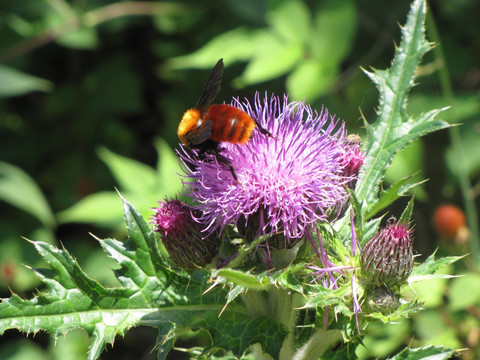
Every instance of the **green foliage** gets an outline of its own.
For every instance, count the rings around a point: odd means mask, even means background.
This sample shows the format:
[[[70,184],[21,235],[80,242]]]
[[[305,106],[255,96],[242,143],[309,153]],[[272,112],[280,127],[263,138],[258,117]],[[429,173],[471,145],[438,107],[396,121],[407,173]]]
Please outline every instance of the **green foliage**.
[[[47,92],[52,90],[52,84],[47,80],[36,77],[3,65],[0,65],[0,79],[3,79],[0,83],[0,97],[6,97],[23,95],[30,92],[37,91],[43,91]]]
[[[397,360],[409,360],[432,359],[439,359],[437,360],[446,359],[444,360],[451,359],[455,356],[455,352],[453,350],[439,346],[431,346],[422,348],[414,349],[406,349],[397,355],[388,359]]]
[[[86,275],[69,253],[42,242],[32,243],[51,269],[35,269],[35,273],[48,288],[30,300],[24,300],[16,295],[2,301],[0,308],[1,317],[0,328],[2,332],[13,327],[28,333],[45,330],[57,338],[80,326],[87,331],[92,341],[88,358],[97,359],[107,343],[113,343],[116,335],[122,335],[133,326],[146,325],[156,327],[167,339],[182,328],[196,329],[200,327],[209,330],[215,347],[225,347],[239,357],[252,343],[261,342],[264,346],[264,350],[274,358],[278,356],[280,340],[286,335],[282,325],[273,318],[248,316],[243,310],[233,306],[226,309],[220,318],[221,298],[225,293],[220,289],[206,293],[208,279],[201,275],[191,278],[185,273],[175,271],[163,259],[159,252],[154,234],[137,211],[128,202],[124,201],[124,208],[129,237],[125,243],[110,239],[98,240],[103,248],[121,267],[115,274],[121,286],[116,288],[107,288]],[[161,346],[166,353],[172,344],[168,341]]]
[[[366,73],[376,85],[380,94],[379,106],[377,111],[378,119],[373,123],[365,123],[369,142],[365,143],[366,161],[365,172],[359,180],[356,189],[356,197],[366,205],[362,209],[362,213],[369,213],[371,208],[378,203],[377,189],[384,176],[386,170],[390,165],[394,155],[409,143],[430,132],[448,127],[448,123],[438,120],[434,117],[444,109],[432,110],[414,119],[406,115],[407,97],[409,92],[414,83],[414,75],[422,57],[431,48],[424,36],[424,22],[426,11],[426,4],[422,2],[415,2],[412,11],[418,13],[417,17],[410,16],[402,30],[402,41],[395,54],[391,67],[387,70],[376,70]]]
[[[31,177],[19,168],[4,162],[0,162],[0,199],[31,214],[42,223],[45,227],[54,227],[55,220],[47,201],[38,186]]]
[[[348,267],[334,291],[312,280],[312,258],[304,245],[275,252],[275,272],[255,267],[257,245],[265,241],[262,237],[247,245],[240,241],[236,258],[217,271],[215,263],[190,275],[172,266],[161,244],[144,221],[155,201],[180,194],[178,161],[170,146],[176,143],[175,129],[183,111],[194,104],[204,77],[186,69],[208,69],[221,56],[231,68],[226,77],[241,73],[232,83],[252,99],[254,90],[282,93],[284,83],[292,99],[305,99],[318,109],[320,103],[347,120],[347,126],[355,129],[358,105],[365,114],[365,136],[359,128],[368,157],[362,177],[351,195],[356,236],[362,245],[379,230],[384,212],[398,213],[397,199],[413,190],[421,208],[418,244],[436,239],[434,235],[421,233],[429,226],[424,201],[438,202],[446,196],[452,199],[465,174],[478,183],[479,162],[477,121],[480,111],[474,73],[477,56],[470,51],[475,48],[478,6],[471,0],[440,3],[434,10],[439,22],[456,25],[442,30],[442,38],[433,39],[446,49],[446,59],[426,57],[425,66],[418,65],[431,46],[424,36],[425,1],[415,0],[390,69],[365,71],[381,95],[376,117],[369,109],[374,107],[374,92],[357,70],[359,66],[383,67],[387,60],[381,48],[391,46],[390,23],[403,16],[406,4],[357,4],[350,0],[197,3],[123,2],[106,5],[98,0],[83,3],[25,0],[21,5],[11,1],[0,15],[0,62],[0,116],[1,149],[0,178],[0,199],[11,206],[1,210],[0,281],[14,293],[0,304],[1,332],[14,327],[26,333],[49,332],[57,344],[44,349],[24,340],[10,342],[0,349],[0,358],[85,358],[87,335],[72,330],[82,327],[90,336],[89,359],[96,359],[107,345],[136,325],[156,328],[158,359],[174,357],[173,347],[187,337],[207,337],[185,351],[194,359],[307,359],[384,358],[407,347],[391,359],[445,359],[455,357],[455,351],[428,343],[467,348],[465,332],[477,325],[464,308],[479,305],[478,291],[464,292],[465,287],[476,289],[477,276],[455,277],[464,271],[462,256],[441,256],[447,251],[443,245],[423,262],[419,257],[408,282],[417,289],[416,295],[402,288],[402,304],[391,314],[366,312],[364,287],[354,271],[359,259],[350,254],[350,208],[334,229],[323,229],[335,265]],[[123,214],[115,187],[140,210],[123,200],[128,240],[123,243],[112,238],[96,239],[110,258],[108,263],[82,240],[64,232],[78,222],[117,230]],[[446,102],[430,76],[448,65],[455,85],[464,91]],[[420,136],[458,123],[462,141],[449,145],[446,132],[419,143]],[[160,132],[163,140],[155,141],[158,158],[155,168],[149,154],[154,134]],[[415,220],[412,199],[401,218]],[[352,305],[356,295],[365,312],[356,314]],[[54,227],[69,251],[55,245]],[[113,288],[104,284],[109,268],[119,269],[112,272]],[[447,298],[447,306],[442,316],[433,308]],[[220,101],[229,101],[229,87],[226,81]],[[37,286],[41,290],[31,299],[23,292]],[[416,76],[421,77],[421,84],[410,94]],[[457,247],[452,254],[461,255],[469,250]],[[34,272],[44,286],[27,277]],[[422,306],[428,308],[415,318],[414,314]],[[20,266],[21,262],[35,267],[34,271]],[[36,240],[29,242],[20,240],[21,235]],[[431,182],[418,188],[426,176]],[[454,327],[444,321],[453,316]],[[440,111],[445,121],[435,119]],[[145,14],[147,18],[125,16]]]
[[[238,61],[248,61],[248,65],[242,75],[235,79],[235,84],[240,87],[256,84],[286,75],[286,87],[293,99],[305,99],[308,103],[325,94],[337,79],[341,64],[350,50],[356,26],[355,8],[353,0],[334,1],[328,0],[318,3],[312,14],[305,3],[296,1],[280,2],[266,14],[267,28],[251,29],[240,27],[219,35],[197,51],[187,55],[171,59],[171,67],[177,69],[195,67],[210,68],[212,58],[224,58],[227,65]]]
[[[156,145],[158,156],[158,163],[156,169],[134,160],[118,155],[105,148],[100,148],[98,152],[100,157],[109,168],[116,180],[116,185],[119,191],[133,200],[141,210],[142,215],[147,218],[150,214],[150,210],[154,204],[151,199],[160,199],[177,195],[181,189],[181,181],[171,174],[180,173],[180,168],[176,157],[164,140],[158,139]],[[59,213],[58,218],[60,223],[71,222],[85,222],[97,224],[103,226],[117,226],[122,214],[119,207],[119,199],[117,193],[113,191],[107,192],[98,192],[86,197],[71,207]]]

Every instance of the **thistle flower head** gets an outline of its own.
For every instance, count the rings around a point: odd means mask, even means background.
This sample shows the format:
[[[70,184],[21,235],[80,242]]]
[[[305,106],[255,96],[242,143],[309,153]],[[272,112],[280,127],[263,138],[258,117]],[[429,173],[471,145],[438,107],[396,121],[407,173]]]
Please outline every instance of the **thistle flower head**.
[[[412,270],[413,264],[412,233],[407,224],[397,223],[395,219],[391,219],[388,224],[369,240],[362,250],[360,260],[361,267],[364,278],[373,286],[385,286],[389,288],[400,286],[409,276]]]
[[[236,106],[247,113],[273,136],[268,136],[255,129],[249,141],[245,144],[221,143],[221,155],[230,161],[238,178],[238,182],[233,178],[228,166],[207,155],[205,159],[197,159],[184,150],[180,155],[184,163],[191,164],[194,170],[186,170],[188,178],[183,183],[192,189],[189,193],[194,199],[196,204],[195,209],[202,211],[199,221],[205,224],[207,234],[231,224],[241,228],[254,228],[255,237],[266,234],[283,234],[287,243],[292,239],[301,238],[315,222],[328,220],[332,213],[338,210],[347,199],[346,184],[355,176],[345,175],[346,164],[345,157],[345,131],[343,122],[336,120],[324,108],[319,114],[302,102],[288,102],[287,98],[273,97],[261,99],[257,94],[254,104],[234,100],[231,105]]]
[[[354,188],[361,168],[364,162],[365,153],[360,150],[360,142],[358,136],[351,137],[351,135],[349,135],[346,140],[344,147],[344,153],[343,157],[344,167],[343,174],[346,178],[350,178],[350,180],[347,184],[347,187]]]
[[[186,204],[178,200],[171,200],[159,201],[159,207],[151,209],[155,212],[151,219],[151,223],[155,225],[155,230],[161,234],[163,244],[168,252],[172,261],[178,266],[186,270],[192,270],[210,263],[218,247],[212,240],[202,238],[201,229],[200,225],[194,220],[195,211]]]

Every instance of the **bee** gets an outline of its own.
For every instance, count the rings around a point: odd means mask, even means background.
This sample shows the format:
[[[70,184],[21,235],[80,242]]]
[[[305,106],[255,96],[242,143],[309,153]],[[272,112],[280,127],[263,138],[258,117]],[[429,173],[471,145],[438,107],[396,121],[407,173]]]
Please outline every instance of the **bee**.
[[[177,133],[181,142],[189,148],[197,150],[198,157],[203,157],[207,154],[211,154],[215,156],[218,162],[222,163],[229,167],[234,180],[238,182],[237,176],[231,163],[228,159],[221,155],[220,142],[228,142],[238,144],[245,144],[250,138],[255,127],[257,127],[261,133],[271,137],[273,136],[254,119],[245,112],[233,106],[224,104],[212,104],[212,103],[220,91],[224,68],[223,59],[220,59],[213,69],[207,82],[204,87],[195,107],[186,111],[178,127]]]

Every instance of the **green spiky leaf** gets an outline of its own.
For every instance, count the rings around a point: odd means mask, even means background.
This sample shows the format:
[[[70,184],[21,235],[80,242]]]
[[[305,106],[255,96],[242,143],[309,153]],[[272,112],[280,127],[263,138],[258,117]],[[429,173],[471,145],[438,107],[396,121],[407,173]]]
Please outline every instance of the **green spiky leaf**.
[[[409,225],[411,222],[411,220],[413,213],[414,199],[412,198],[409,202],[403,213],[398,221],[398,223],[403,224],[401,223]]]
[[[459,358],[459,354],[454,350],[445,347],[439,346],[428,346],[420,348],[407,348],[402,351],[394,357],[388,358],[390,360],[423,360],[421,359],[430,360],[446,360],[450,359]]]
[[[426,39],[424,26],[426,10],[426,1],[414,1],[406,23],[402,28],[402,43],[397,47],[391,67],[385,70],[364,71],[378,88],[380,96],[379,105],[377,112],[378,117],[376,121],[365,124],[368,137],[365,149],[366,153],[364,168],[365,172],[361,175],[356,188],[357,198],[366,205],[362,208],[363,214],[371,214],[374,207],[378,207],[378,187],[395,154],[411,142],[426,134],[450,126],[447,122],[434,119],[443,109],[430,110],[416,118],[409,117],[406,112],[408,94],[414,84],[416,70],[424,54],[432,48]]]
[[[370,207],[368,212],[365,215],[366,219],[369,219],[390,205],[406,192],[409,189],[419,184],[418,183],[405,187],[405,185],[414,175],[406,177],[399,180],[393,184],[386,190],[380,192],[379,199],[374,205]]]
[[[444,274],[437,274],[437,271],[463,258],[465,256],[451,256],[435,259],[435,254],[432,254],[428,259],[413,268],[412,272],[408,281],[412,283],[414,282],[436,278],[450,278],[455,276]]]
[[[159,358],[165,357],[175,342],[177,328],[204,329],[210,332],[216,346],[230,350],[239,357],[254,343],[262,343],[264,351],[274,358],[278,356],[281,342],[276,341],[286,336],[286,331],[281,323],[270,317],[252,317],[242,308],[234,305],[224,308],[224,300],[228,294],[222,288],[216,287],[207,292],[209,279],[197,271],[191,278],[185,273],[172,270],[160,253],[155,235],[141,216],[131,204],[124,200],[124,211],[129,237],[125,243],[112,239],[98,239],[103,248],[121,266],[115,273],[121,287],[107,288],[87,275],[67,251],[42,242],[31,242],[50,267],[49,269],[34,269],[37,275],[46,286],[46,290],[28,301],[14,294],[0,303],[0,333],[10,328],[16,328],[27,333],[34,333],[40,330],[48,331],[55,339],[78,327],[86,330],[92,342],[87,359],[97,359],[107,343],[112,343],[117,335],[123,335],[133,326],[146,325],[156,327],[159,332]]]

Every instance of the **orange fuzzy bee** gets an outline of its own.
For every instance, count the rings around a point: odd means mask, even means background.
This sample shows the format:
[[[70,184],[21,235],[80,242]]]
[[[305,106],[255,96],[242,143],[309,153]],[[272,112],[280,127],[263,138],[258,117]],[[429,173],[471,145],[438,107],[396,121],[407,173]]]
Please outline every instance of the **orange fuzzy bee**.
[[[233,106],[224,104],[211,104],[221,89],[221,82],[224,68],[223,59],[220,59],[214,67],[208,80],[195,107],[186,111],[179,125],[177,133],[182,143],[192,149],[197,149],[199,157],[209,153],[214,155],[218,161],[228,166],[235,180],[238,181],[234,170],[229,160],[224,157],[220,154],[219,142],[226,142],[244,144],[249,140],[255,127],[258,127],[259,131],[266,135],[271,136],[271,134],[265,129],[254,119],[245,112]]]

